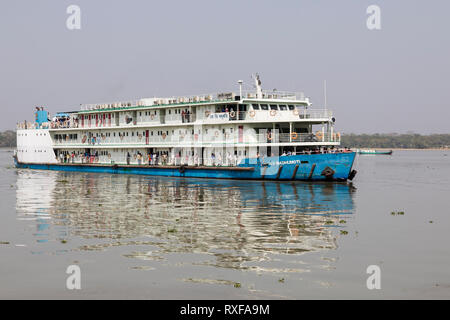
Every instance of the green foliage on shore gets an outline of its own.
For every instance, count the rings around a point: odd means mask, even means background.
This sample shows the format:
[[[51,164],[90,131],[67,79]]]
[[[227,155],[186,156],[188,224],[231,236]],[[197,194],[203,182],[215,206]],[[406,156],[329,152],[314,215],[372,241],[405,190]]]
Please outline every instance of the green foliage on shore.
[[[409,134],[343,134],[341,138],[341,146],[353,148],[404,148],[409,149],[444,148],[450,148],[450,134],[433,134],[429,135]]]
[[[3,132],[0,132],[0,147],[4,148],[5,147],[12,147],[10,148],[16,147],[16,132],[12,131],[7,131]]]

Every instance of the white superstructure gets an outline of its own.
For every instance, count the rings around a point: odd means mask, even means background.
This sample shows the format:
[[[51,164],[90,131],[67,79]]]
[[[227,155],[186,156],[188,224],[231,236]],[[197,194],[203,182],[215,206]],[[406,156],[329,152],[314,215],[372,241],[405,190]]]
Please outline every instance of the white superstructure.
[[[149,98],[130,101],[83,105],[80,111],[58,114],[47,121],[36,123],[22,123],[18,125],[18,141],[17,154],[19,162],[34,163],[46,163],[67,162],[82,163],[131,164],[146,163],[150,160],[162,164],[211,165],[236,166],[243,158],[309,152],[321,148],[334,148],[340,145],[340,135],[334,129],[334,120],[332,112],[327,109],[314,109],[303,93],[268,91],[262,90],[259,76],[255,75],[255,91],[250,92],[239,90],[238,94],[231,92],[167,98]]]

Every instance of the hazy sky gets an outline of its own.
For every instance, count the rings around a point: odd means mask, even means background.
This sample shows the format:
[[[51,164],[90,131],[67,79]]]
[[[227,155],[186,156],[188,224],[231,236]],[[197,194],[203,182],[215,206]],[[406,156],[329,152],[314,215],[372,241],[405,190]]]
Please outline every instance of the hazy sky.
[[[263,88],[304,92],[319,109],[323,104],[323,79],[328,83],[328,104],[335,112],[338,130],[345,132],[390,132],[449,133],[450,107],[450,0],[421,1],[409,0],[327,0],[267,1],[263,0],[183,1],[42,0],[36,1],[2,0],[0,6],[0,104],[2,112],[0,130],[13,129],[17,121],[32,120],[35,105],[44,105],[52,112],[78,109],[79,104],[124,100],[143,97],[180,95],[238,90],[237,80],[241,79],[250,84],[252,72],[260,72]],[[66,28],[67,6],[75,4],[81,8],[81,30],[70,30]],[[366,9],[371,3],[381,7],[381,30],[368,30]]]

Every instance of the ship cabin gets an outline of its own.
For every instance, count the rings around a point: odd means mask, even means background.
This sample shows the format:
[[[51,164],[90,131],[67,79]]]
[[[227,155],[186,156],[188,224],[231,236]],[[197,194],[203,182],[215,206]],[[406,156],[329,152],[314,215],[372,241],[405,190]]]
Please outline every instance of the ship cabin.
[[[48,128],[56,158],[61,162],[78,163],[132,164],[196,165],[237,166],[244,158],[265,157],[329,151],[334,152],[340,144],[340,134],[335,132],[333,114],[329,109],[313,109],[308,98],[302,93],[294,93],[273,91],[267,92],[257,87],[257,93],[244,91],[197,95],[188,97],[148,98],[133,101],[88,105],[82,105],[81,110],[57,114],[50,121],[37,124],[40,128]]]

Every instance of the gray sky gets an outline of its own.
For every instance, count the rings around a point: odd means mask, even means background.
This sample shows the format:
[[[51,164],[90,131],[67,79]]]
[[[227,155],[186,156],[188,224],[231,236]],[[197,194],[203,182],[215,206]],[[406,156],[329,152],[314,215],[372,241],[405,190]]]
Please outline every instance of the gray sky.
[[[16,122],[33,118],[34,105],[45,105],[51,112],[77,110],[80,103],[96,103],[145,97],[208,93],[238,88],[236,81],[241,79],[250,84],[252,72],[260,72],[264,88],[305,92],[317,108],[323,105],[323,79],[328,83],[328,104],[335,112],[338,131],[364,133],[388,132],[449,133],[450,102],[450,0],[423,1],[407,0],[358,0],[234,1],[195,0],[183,1],[43,0],[37,1],[3,0],[0,6],[0,104],[3,115],[0,119],[0,130],[13,129]],[[81,7],[81,30],[68,30],[66,9],[71,3]],[[368,30],[366,9],[372,3],[381,7],[381,30]]]

